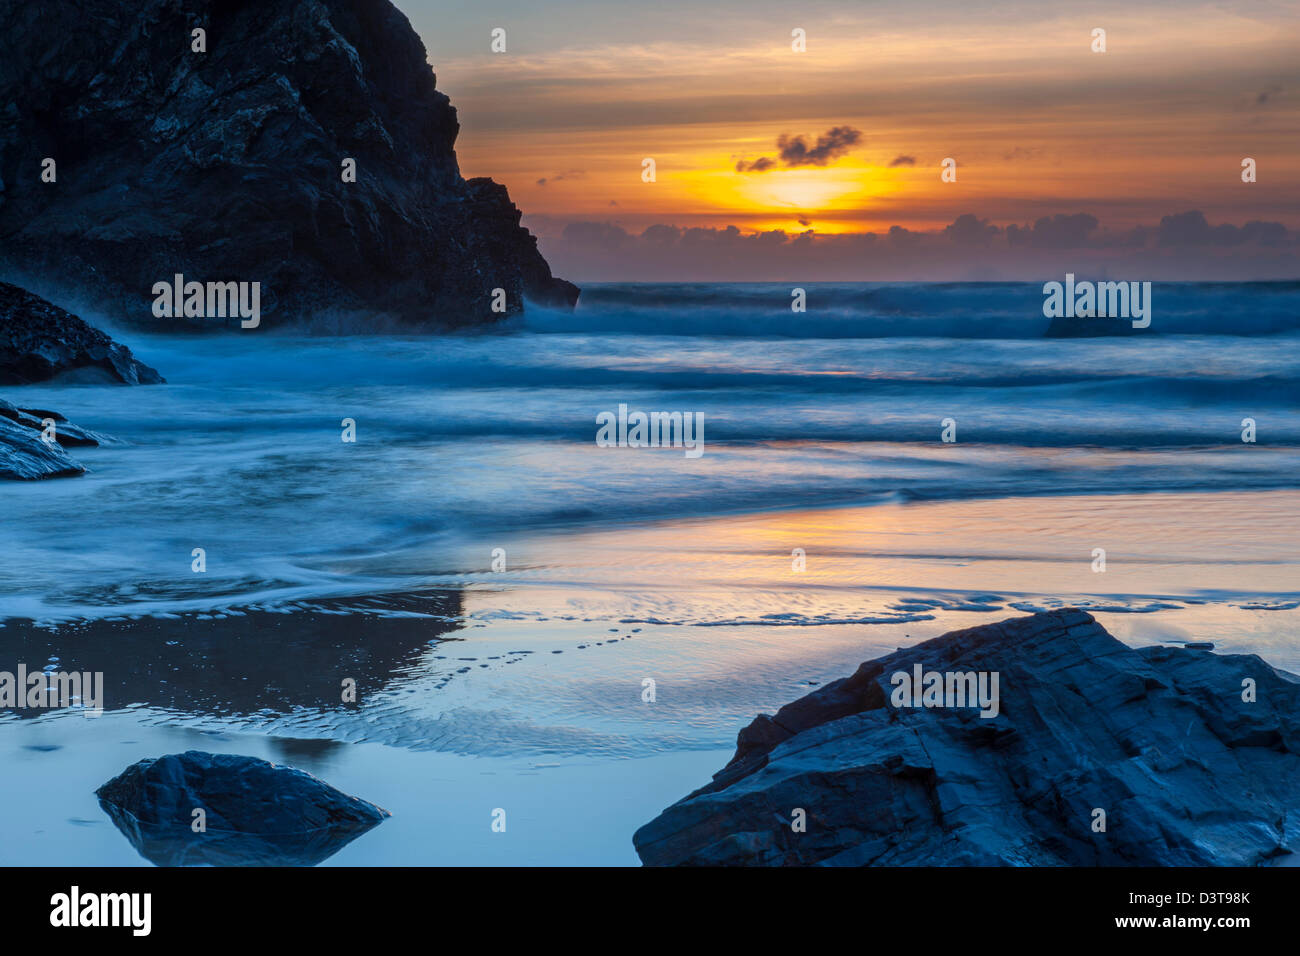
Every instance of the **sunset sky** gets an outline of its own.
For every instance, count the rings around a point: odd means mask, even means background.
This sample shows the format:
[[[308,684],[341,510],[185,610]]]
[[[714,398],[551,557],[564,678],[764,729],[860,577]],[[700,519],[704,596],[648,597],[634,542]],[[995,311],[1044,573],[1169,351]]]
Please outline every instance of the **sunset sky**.
[[[865,232],[885,238],[892,227],[946,236],[965,250],[959,259],[1000,277],[1016,272],[1006,225],[1028,226],[1043,217],[1091,215],[1098,225],[1062,241],[1060,230],[1021,234],[1019,247],[1177,245],[1189,224],[1200,252],[1224,264],[1225,276],[1295,277],[1296,234],[1300,223],[1300,4],[1043,3],[962,3],[592,2],[493,2],[452,11],[427,0],[398,0],[426,44],[439,84],[461,113],[458,153],[465,176],[486,175],[506,184],[549,257],[598,278],[661,278],[641,257],[661,255],[670,234],[653,226],[723,230],[732,243],[777,229],[765,248],[791,251],[795,237],[810,230],[822,260],[858,260]],[[1243,225],[1253,219],[1281,223],[1289,231],[1281,246],[1273,234],[1262,255],[1247,255],[1248,234],[1213,232],[1221,224]],[[783,158],[776,144],[799,136],[814,155],[798,166],[798,145]],[[958,162],[957,183],[942,183],[939,164],[947,156]],[[677,256],[695,277],[712,277],[698,256]],[[1258,183],[1241,182],[1242,158],[1258,161]],[[489,51],[492,28],[506,29],[507,53]],[[1203,214],[1155,233],[1164,217],[1193,211]],[[640,180],[644,157],[657,161],[657,182]],[[1106,53],[1092,52],[1092,30],[1106,30]],[[791,50],[793,29],[806,30],[806,53]],[[942,232],[964,214],[972,217],[957,234]],[[736,170],[765,156],[771,169]],[[846,145],[816,153],[817,141]]]

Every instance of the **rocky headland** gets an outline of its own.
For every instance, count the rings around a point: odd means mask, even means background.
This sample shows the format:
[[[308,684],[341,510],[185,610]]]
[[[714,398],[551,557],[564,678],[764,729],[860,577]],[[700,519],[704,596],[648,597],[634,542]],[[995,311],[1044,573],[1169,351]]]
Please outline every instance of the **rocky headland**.
[[[0,30],[7,54],[0,61],[0,271],[41,277],[41,288],[65,288],[132,323],[169,328],[236,324],[210,315],[158,318],[153,311],[155,283],[184,281],[259,284],[263,324],[305,323],[327,330],[366,331],[418,323],[448,327],[489,321],[520,311],[525,299],[551,307],[573,307],[579,289],[552,274],[505,187],[485,178],[463,179],[454,149],[459,127],[456,110],[438,89],[422,43],[405,16],[386,0],[266,0],[228,3],[211,0],[54,0],[42,4],[0,4]]]

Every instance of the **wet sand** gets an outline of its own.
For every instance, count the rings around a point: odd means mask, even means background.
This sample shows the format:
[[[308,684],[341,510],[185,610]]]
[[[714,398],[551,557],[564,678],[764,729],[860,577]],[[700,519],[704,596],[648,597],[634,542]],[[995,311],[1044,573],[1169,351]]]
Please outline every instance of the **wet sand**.
[[[441,585],[403,593],[240,607],[235,603],[190,614],[126,619],[130,609],[92,621],[54,623],[9,619],[0,628],[0,666],[103,671],[107,711],[98,719],[73,711],[0,713],[0,754],[12,772],[0,795],[0,863],[144,864],[95,803],[93,789],[137,759],[190,748],[243,753],[297,766],[391,811],[395,816],[344,848],[326,864],[636,864],[630,834],[665,806],[701,784],[729,758],[739,727],[872,658],[952,629],[1067,603],[1090,607],[1108,630],[1131,645],[1212,640],[1219,651],[1257,653],[1276,666],[1298,673],[1296,547],[1289,535],[1300,494],[1270,493],[1008,499],[795,511],[522,538],[508,542],[509,570],[446,574]],[[438,553],[439,564],[473,568],[473,544]],[[507,833],[492,833],[491,812],[507,810]],[[1107,548],[1106,572],[1094,572],[1093,548]],[[345,679],[356,680],[357,702],[341,699]],[[655,701],[642,699],[646,679],[655,681]],[[802,571],[791,555],[803,548]]]

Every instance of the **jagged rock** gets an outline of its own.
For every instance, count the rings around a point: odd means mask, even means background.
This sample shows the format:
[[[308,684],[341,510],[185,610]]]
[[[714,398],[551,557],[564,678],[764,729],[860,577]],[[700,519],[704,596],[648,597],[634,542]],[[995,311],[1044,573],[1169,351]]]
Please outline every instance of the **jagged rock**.
[[[59,413],[43,409],[18,407],[0,398],[0,479],[32,480],[45,478],[80,476],[86,470],[61,451],[66,447],[96,447],[103,443],[116,441],[109,436],[76,426]],[[53,421],[53,442],[45,441],[46,421]]]
[[[76,316],[17,286],[0,281],[0,384],[29,384],[90,369],[105,380],[131,384],[155,384],[164,381],[157,372],[134,358],[130,350]]]
[[[363,800],[345,794],[308,773],[248,756],[190,751],[137,762],[96,790],[102,806],[141,855],[158,865],[316,865],[391,815],[386,811]],[[196,808],[204,811],[206,832],[193,832]]]
[[[1300,847],[1300,678],[1253,657],[1160,646],[1133,650],[1108,634],[1088,613],[1067,609],[949,633],[860,666],[858,671],[757,720],[740,732],[735,758],[708,784],[672,806],[634,835],[636,850],[647,865],[1259,865]],[[986,720],[974,709],[894,707],[891,675],[920,663],[924,672],[998,672],[1000,713]],[[794,810],[806,810],[806,833],[791,829]],[[1105,832],[1094,831],[1098,810],[1105,812]],[[1254,700],[1243,700],[1245,680],[1253,681]]]
[[[85,473],[85,469],[68,456],[58,444],[45,442],[39,433],[0,414],[0,479],[15,480],[34,480],[47,478],[80,476]]]
[[[106,441],[113,441],[109,437],[72,424],[63,416],[57,413],[40,409],[19,408],[0,398],[0,417],[37,432],[44,433],[46,420],[54,422],[54,439],[61,447],[96,447]]]
[[[181,274],[190,282],[260,282],[263,325],[311,317],[322,326],[360,314],[366,329],[388,319],[455,324],[492,320],[493,289],[505,289],[507,312],[518,312],[524,296],[546,305],[573,307],[579,289],[553,276],[505,189],[488,179],[462,179],[453,146],[460,126],[447,96],[437,90],[423,45],[404,15],[383,0],[50,0],[0,5],[0,35],[7,39],[0,69],[0,252],[6,265],[98,295],[112,295],[126,320],[173,328],[203,319],[154,318],[152,286]],[[43,158],[56,160],[57,181],[41,182]],[[192,52],[192,29],[206,30],[206,52]],[[342,181],[343,160],[356,160],[356,182]]]

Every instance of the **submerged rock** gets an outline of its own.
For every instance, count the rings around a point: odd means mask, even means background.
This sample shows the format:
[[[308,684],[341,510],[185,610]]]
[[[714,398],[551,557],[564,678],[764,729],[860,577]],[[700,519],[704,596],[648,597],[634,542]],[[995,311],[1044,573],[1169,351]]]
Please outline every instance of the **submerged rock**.
[[[670,807],[633,836],[638,854],[647,865],[1261,865],[1300,846],[1300,680],[1252,655],[1220,655],[1164,645],[1134,650],[1112,637],[1089,614],[1068,608],[950,633],[861,665],[858,671],[755,721],[739,733],[736,756],[711,782]],[[893,674],[913,674],[918,663],[922,672],[998,673],[998,714],[988,719],[970,707],[895,707]],[[803,833],[791,826],[802,809],[807,819]]]
[[[189,751],[140,761],[96,790],[101,805],[142,856],[161,866],[198,865],[314,866],[391,815],[386,810],[335,789],[309,773],[248,756]],[[197,809],[204,810],[206,832],[193,832]]]
[[[80,318],[17,286],[0,281],[0,384],[8,385],[37,383],[58,377],[66,379],[81,374],[83,379],[135,384],[156,384],[164,381],[155,370],[136,360],[130,350]]]
[[[370,331],[384,318],[454,324],[496,320],[494,289],[504,290],[506,313],[519,312],[524,297],[549,306],[573,307],[579,289],[553,275],[503,186],[486,179],[462,179],[454,149],[460,123],[426,59],[426,50],[405,16],[386,0],[86,0],[78,2],[0,4],[0,34],[7,39],[0,89],[0,257],[11,267],[115,297],[127,319],[173,327],[198,324],[234,325],[239,318],[154,318],[154,285],[182,274],[186,282],[259,282],[263,325],[309,316],[322,327]],[[55,182],[41,181],[46,157],[57,163]],[[203,51],[193,50],[195,29],[205,30]]]

